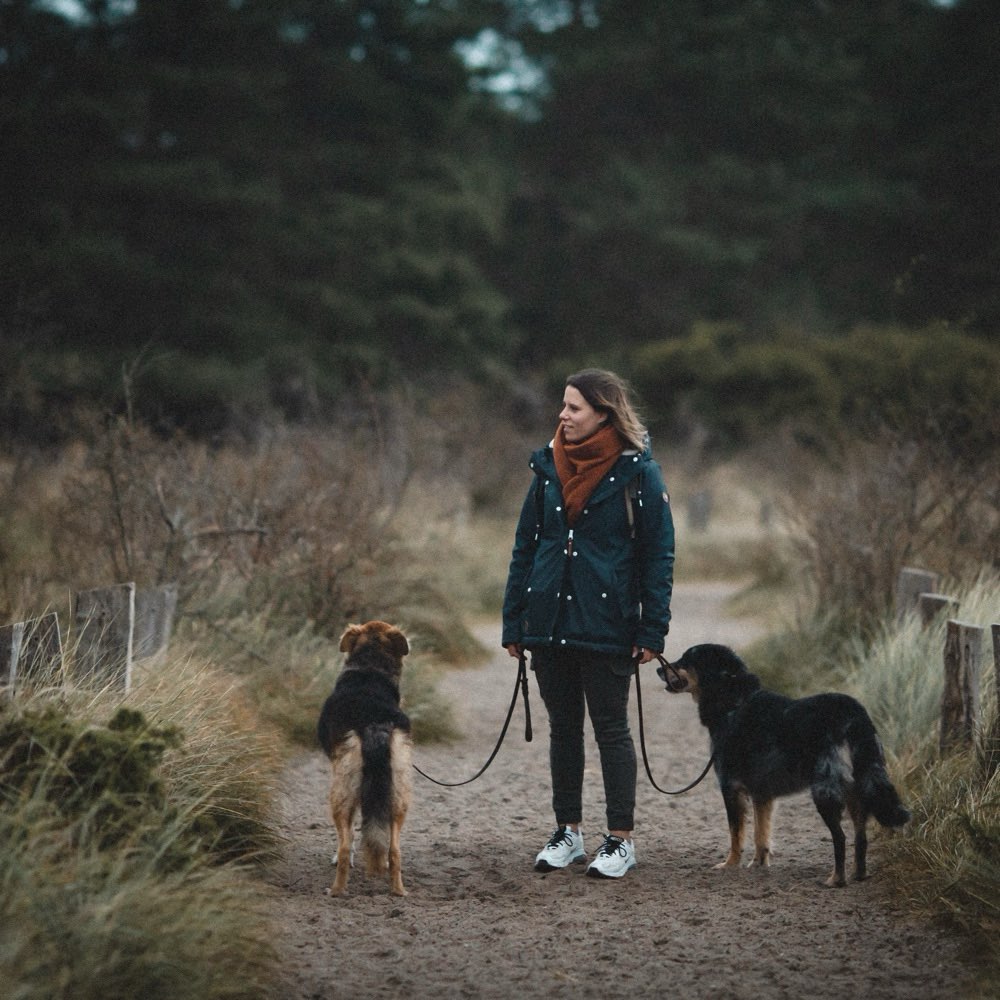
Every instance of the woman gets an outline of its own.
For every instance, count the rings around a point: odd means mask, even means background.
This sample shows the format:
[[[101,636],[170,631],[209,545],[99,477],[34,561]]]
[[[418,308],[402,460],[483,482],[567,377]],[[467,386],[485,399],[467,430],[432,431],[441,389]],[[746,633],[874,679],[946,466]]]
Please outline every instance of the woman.
[[[609,834],[586,870],[589,875],[618,879],[636,864],[633,837],[637,759],[627,717],[630,678],[636,663],[646,663],[662,651],[669,623],[674,553],[673,521],[659,466],[651,458],[646,431],[631,404],[626,384],[614,373],[590,368],[567,378],[557,432],[551,444],[533,454],[530,463],[536,478],[525,499],[515,537],[504,602],[502,643],[513,658],[529,652],[550,723],[550,762],[556,829],[535,860],[535,869],[546,872],[586,858],[581,830],[585,708],[589,714],[600,753]]]

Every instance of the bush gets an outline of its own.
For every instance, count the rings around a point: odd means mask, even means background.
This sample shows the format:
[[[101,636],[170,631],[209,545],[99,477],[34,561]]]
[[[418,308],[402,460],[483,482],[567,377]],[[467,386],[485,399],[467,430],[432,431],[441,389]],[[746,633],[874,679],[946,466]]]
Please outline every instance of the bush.
[[[437,578],[444,566],[439,554],[422,558],[421,546],[433,543],[422,533],[404,532],[400,517],[420,468],[439,461],[417,430],[406,428],[407,413],[390,408],[377,419],[393,423],[372,433],[367,418],[356,428],[292,429],[276,426],[252,444],[214,446],[175,435],[165,439],[124,419],[95,430],[88,447],[67,449],[50,461],[27,460],[0,470],[0,485],[10,485],[0,499],[0,612],[9,618],[30,617],[38,604],[53,606],[66,592],[133,580],[140,588],[169,582],[179,585],[179,616],[235,630],[244,615],[266,615],[270,626],[293,636],[305,625],[334,639],[350,621],[381,617],[424,636],[425,644],[448,659],[462,659],[474,644]],[[461,503],[448,510],[425,510],[424,522],[457,516]],[[449,478],[443,488],[469,503],[463,485]]]
[[[884,429],[869,441],[846,444],[834,462],[818,463],[800,451],[793,463],[807,472],[793,483],[787,505],[793,536],[818,609],[843,620],[845,633],[857,627],[866,633],[891,613],[899,572],[906,565],[934,566],[942,575],[961,576],[1000,553],[1000,516],[994,498],[1000,494],[1000,468],[993,450],[971,456],[959,462],[947,442],[931,434],[920,438],[906,437]]]
[[[252,718],[239,719],[238,697],[220,697],[220,678],[210,670],[179,664],[156,672],[156,683],[139,683],[126,704],[107,709],[111,692],[19,690],[0,712],[0,840],[0,952],[5,996],[70,998],[139,997],[209,1000],[266,996],[276,963],[264,891],[250,862],[274,852],[275,836],[269,814],[270,780],[275,757]]]
[[[141,713],[121,707],[105,726],[90,725],[50,705],[42,710],[18,713],[8,708],[0,717],[0,799],[6,812],[31,805],[34,811],[47,812],[75,831],[74,840],[92,841],[98,850],[107,850],[145,829],[166,807],[166,792],[158,772],[165,751],[180,744],[180,734],[174,727],[150,727]]]
[[[817,335],[797,330],[757,332],[732,324],[697,324],[687,337],[650,344],[635,351],[630,362],[632,380],[648,403],[652,423],[673,428],[675,436],[706,428],[714,451],[755,444],[786,428],[820,455],[841,436],[860,438],[883,426],[906,438],[920,438],[934,428],[962,463],[975,454],[994,451],[1000,408],[1000,384],[994,375],[1000,365],[1000,349],[993,342],[941,324],[919,329],[863,326],[842,334]]]

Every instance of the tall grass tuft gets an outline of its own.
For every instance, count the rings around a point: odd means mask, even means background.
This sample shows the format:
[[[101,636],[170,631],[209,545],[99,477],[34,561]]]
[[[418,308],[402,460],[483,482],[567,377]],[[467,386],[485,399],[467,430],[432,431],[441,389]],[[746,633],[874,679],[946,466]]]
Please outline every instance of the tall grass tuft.
[[[19,690],[0,705],[0,932],[0,998],[137,997],[210,1000],[267,996],[276,962],[264,884],[256,863],[278,847],[270,812],[272,777],[280,761],[279,744],[259,721],[235,681],[203,661],[171,659],[138,674],[131,695],[69,687]]]
[[[864,703],[872,715],[888,750],[897,755],[909,754],[923,757],[933,753],[938,736],[943,682],[943,652],[945,644],[946,619],[943,615],[926,627],[922,627],[917,615],[909,615],[901,625],[887,620],[882,622],[868,644],[855,637],[845,648],[845,683]],[[964,621],[985,626],[1000,619],[1000,575],[984,570],[970,582],[947,584],[944,589],[959,602],[958,616]],[[988,626],[982,656],[982,718],[988,721],[997,717],[996,687]]]
[[[168,722],[182,733],[181,745],[165,757],[163,772],[171,799],[204,854],[213,861],[245,862],[267,860],[277,848],[272,802],[275,779],[284,756],[284,743],[278,730],[259,714],[241,679],[218,669],[200,653],[179,649],[169,662],[145,669],[128,701],[157,721]]]
[[[945,616],[923,628],[914,614],[902,623],[883,621],[868,644],[858,639],[845,647],[844,686],[867,706],[875,722],[913,818],[904,835],[885,838],[884,849],[898,888],[918,911],[946,919],[961,928],[973,943],[975,955],[983,962],[982,996],[995,995],[1000,986],[1000,768],[1000,734],[995,671],[988,625],[1000,619],[1000,574],[986,569],[969,583],[951,582],[944,589],[959,602],[958,618],[986,628],[981,660],[981,723],[972,746],[944,754],[938,749],[943,676]]]
[[[1000,991],[1000,770],[985,767],[983,753],[971,750],[932,760],[912,770],[906,779],[904,796],[914,816],[905,836],[885,838],[884,851],[898,889],[917,911],[958,926],[970,942],[970,951],[981,968],[977,995],[995,997]]]
[[[64,1000],[142,997],[151,1000],[247,1000],[265,995],[272,977],[274,960],[264,894],[248,884],[248,875],[234,868],[197,868],[165,874],[157,869],[155,854],[133,858],[128,852],[105,853],[91,849],[69,851],[60,830],[31,826],[31,837],[6,839],[0,867],[0,965],[3,969],[0,996],[14,1000],[43,997]]]

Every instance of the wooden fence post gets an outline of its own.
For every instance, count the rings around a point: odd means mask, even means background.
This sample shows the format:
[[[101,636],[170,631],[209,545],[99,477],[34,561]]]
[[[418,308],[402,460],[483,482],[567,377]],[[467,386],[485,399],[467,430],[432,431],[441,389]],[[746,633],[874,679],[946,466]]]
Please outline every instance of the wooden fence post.
[[[709,525],[713,503],[713,497],[711,491],[703,490],[693,494],[688,498],[687,507],[688,526],[690,530],[701,533],[707,531]]]
[[[62,673],[62,648],[58,617],[54,611],[38,618],[0,627],[0,685],[15,686],[19,680],[32,679],[43,680],[50,677],[55,672]]]
[[[920,593],[934,593],[938,586],[938,575],[932,572],[916,568],[904,567],[900,571],[897,581],[895,600],[897,623],[902,623],[907,614],[915,609]]]
[[[992,722],[992,727],[985,745],[985,750],[987,774],[991,777],[1000,767],[1000,623],[993,623],[991,626],[996,697],[995,713]]]
[[[127,693],[131,686],[135,608],[135,583],[126,583],[118,586],[81,592],[76,595],[74,616],[78,631],[75,653],[76,673],[81,677],[118,687]]]
[[[163,652],[167,647],[172,631],[178,596],[177,584],[168,584],[155,588],[137,591],[135,595],[134,659],[138,660],[153,657]]]
[[[0,686],[13,685],[16,678],[17,666],[23,634],[23,623],[14,623],[0,627]]]
[[[997,712],[998,724],[1000,724],[1000,623],[994,623],[991,627],[992,637],[994,668],[994,677],[997,699]]]
[[[944,689],[942,697],[940,748],[946,750],[958,743],[972,743],[979,720],[979,692],[981,652],[983,627],[949,619],[946,624],[946,640],[944,654]]]
[[[925,627],[933,623],[942,613],[946,612],[952,617],[958,613],[960,601],[945,595],[924,592],[918,595],[917,604],[922,624]]]

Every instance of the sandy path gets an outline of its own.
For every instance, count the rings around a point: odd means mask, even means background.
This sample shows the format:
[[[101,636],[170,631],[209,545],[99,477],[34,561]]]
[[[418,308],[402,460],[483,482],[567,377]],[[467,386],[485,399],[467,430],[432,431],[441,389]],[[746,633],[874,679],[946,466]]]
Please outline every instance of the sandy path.
[[[550,830],[546,717],[532,677],[531,701],[535,740],[526,745],[520,705],[501,753],[482,778],[463,788],[443,789],[416,775],[414,802],[403,836],[404,878],[411,895],[402,900],[389,896],[385,881],[367,878],[356,868],[346,897],[326,898],[335,838],[325,810],[328,771],[319,752],[300,756],[287,770],[282,808],[289,847],[274,880],[284,963],[283,998],[456,997],[573,997],[796,998],[954,998],[961,971],[956,941],[909,919],[893,904],[892,886],[880,876],[878,835],[871,848],[871,879],[837,891],[821,886],[833,862],[828,836],[806,795],[784,801],[776,814],[774,863],[770,871],[715,872],[711,866],[724,857],[727,835],[721,797],[711,777],[685,796],[667,798],[651,788],[640,763],[636,837],[638,866],[619,882],[586,878],[582,866],[540,876],[531,863]],[[460,780],[478,771],[495,742],[512,693],[517,664],[500,649],[488,666],[449,673],[444,685],[456,704],[464,738],[456,747],[417,748],[416,763],[439,780]],[[707,741],[689,697],[668,695],[648,667],[642,688],[649,756],[656,781],[664,788],[677,788],[696,776],[707,759]],[[674,621],[666,652],[672,658],[697,641],[720,641],[740,650],[755,636],[752,626],[725,617],[726,586],[708,584],[678,587],[673,601]],[[597,751],[590,737],[585,795],[585,829],[590,853],[599,845],[604,813]],[[498,645],[499,632],[491,627],[481,637],[491,647]]]

